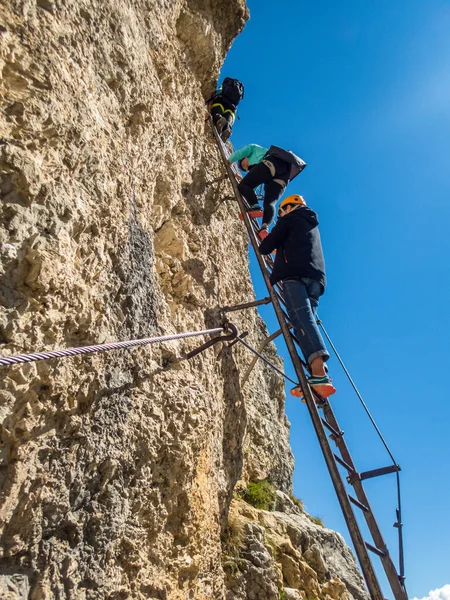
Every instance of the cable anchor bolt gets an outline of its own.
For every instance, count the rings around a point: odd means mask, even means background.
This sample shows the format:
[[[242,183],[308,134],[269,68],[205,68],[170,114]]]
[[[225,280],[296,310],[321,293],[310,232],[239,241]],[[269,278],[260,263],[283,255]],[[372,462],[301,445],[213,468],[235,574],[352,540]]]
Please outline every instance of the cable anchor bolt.
[[[225,335],[221,335],[217,337],[211,339],[204,343],[185,355],[183,358],[188,359],[188,360],[201,353],[207,349],[218,343],[223,342],[235,340],[239,334],[237,327],[232,323],[227,321],[224,325],[224,331]]]

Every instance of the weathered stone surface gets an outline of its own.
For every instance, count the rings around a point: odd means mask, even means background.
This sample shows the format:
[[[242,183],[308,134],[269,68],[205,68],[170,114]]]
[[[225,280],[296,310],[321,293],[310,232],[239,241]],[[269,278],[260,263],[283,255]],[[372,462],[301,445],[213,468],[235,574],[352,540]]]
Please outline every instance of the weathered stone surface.
[[[233,207],[218,202],[228,190],[225,183],[211,183],[222,174],[217,152],[204,120],[203,96],[213,85],[226,51],[248,14],[243,0],[228,2],[147,0],[90,2],[9,0],[0,7],[1,36],[2,106],[0,157],[1,220],[0,327],[3,354],[87,344],[217,326],[219,307],[253,298],[247,263],[247,239]],[[31,597],[148,598],[222,597],[224,593],[220,539],[233,489],[238,478],[271,477],[282,489],[289,489],[293,463],[289,447],[282,381],[265,367],[258,366],[243,390],[238,379],[251,358],[243,347],[212,349],[189,362],[176,360],[203,340],[194,340],[61,361],[42,362],[8,369],[1,384],[2,468],[0,572],[13,593],[27,595],[19,579],[29,582]],[[257,345],[266,331],[254,310],[233,319],[251,332],[250,341]]]
[[[288,600],[304,600],[304,594],[298,590],[291,588],[284,588],[285,595],[285,599]]]
[[[238,562],[229,561],[227,566],[229,571],[227,600],[239,600],[243,599],[256,600],[278,600],[282,581],[280,571],[274,563],[270,549],[264,544],[265,536],[265,529],[255,523],[247,522],[244,526],[243,544],[239,551],[241,555]]]
[[[0,597],[4,600],[27,600],[29,593],[29,589],[28,580],[26,576],[19,574],[13,575],[0,575]]]
[[[278,492],[279,499],[278,506],[282,505],[287,508],[287,512],[267,512],[250,506],[241,500],[233,500],[230,510],[229,521],[232,525],[227,534],[232,542],[225,540],[224,547],[224,558],[228,565],[225,569],[229,600],[251,597],[250,593],[257,595],[262,588],[267,595],[275,585],[280,592],[282,586],[288,599],[316,598],[327,600],[348,600],[352,598],[359,600],[368,600],[368,595],[352,554],[339,535],[328,529],[313,523],[283,492]],[[230,561],[234,567],[230,569]],[[252,568],[247,564],[250,560]]]
[[[0,198],[0,354],[5,355],[207,328],[218,325],[220,307],[254,299],[248,268],[247,239],[233,205],[219,200],[230,193],[228,184],[217,180],[222,174],[216,148],[204,119],[204,97],[213,87],[226,51],[248,16],[244,0],[5,0],[0,7]],[[337,542],[338,557],[327,554],[332,535],[298,527],[299,510],[280,491],[279,500],[286,513],[263,524],[251,508],[239,570],[241,579],[234,587],[223,562],[221,536],[229,523],[229,507],[236,483],[269,478],[279,490],[290,491],[293,462],[284,407],[284,382],[266,366],[258,363],[245,386],[240,379],[252,357],[242,346],[217,346],[187,362],[182,356],[204,340],[189,339],[155,346],[7,368],[0,384],[0,597],[15,599],[126,599],[207,600],[228,598],[277,599],[287,569],[265,542],[268,528],[283,528],[284,555],[291,558],[310,550],[310,565],[301,568],[336,600],[346,595],[330,578],[353,560]],[[237,326],[250,332],[247,339],[256,347],[267,333],[255,310],[233,314]],[[273,345],[266,350],[271,360],[282,366]]]

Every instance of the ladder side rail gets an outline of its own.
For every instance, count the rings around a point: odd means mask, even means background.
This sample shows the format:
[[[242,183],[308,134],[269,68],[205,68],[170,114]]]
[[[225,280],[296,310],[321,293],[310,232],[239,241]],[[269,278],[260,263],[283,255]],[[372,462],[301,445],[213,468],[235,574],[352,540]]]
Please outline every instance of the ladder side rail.
[[[383,553],[383,557],[380,557],[387,577],[395,596],[396,600],[405,600],[405,590],[402,584],[402,577],[400,577],[394,564],[390,556],[389,551],[370,505],[365,490],[361,481],[356,479],[349,482],[354,487],[357,498],[361,504],[368,507],[370,511],[363,511],[369,530],[375,544]],[[342,435],[337,439],[333,439],[343,459],[352,469],[356,473],[358,472],[355,466],[343,436]],[[325,420],[337,431],[341,431],[340,427],[329,402],[326,402],[320,406],[324,411]],[[284,308],[286,305],[282,293],[283,289],[281,284],[277,284],[278,291],[276,293],[280,303]],[[298,345],[299,343],[295,335],[291,331],[291,336]],[[286,310],[282,308],[285,319],[288,320]],[[303,368],[308,368],[304,361],[300,358]],[[403,557],[400,555],[400,563]]]
[[[361,480],[357,477],[350,476],[348,480],[353,487],[357,498],[360,503],[369,508],[369,511],[362,511],[375,545],[383,554],[380,558],[387,578],[396,599],[399,600],[405,599],[405,593],[396,568],[392,560],[380,529],[373,512]],[[333,435],[332,437],[344,461],[352,468],[355,473],[358,473],[345,440],[343,436],[339,436],[336,440]],[[326,402],[322,408],[326,420],[335,430],[340,431],[340,426],[329,402]]]
[[[407,593],[405,583],[403,545],[403,525],[401,517],[401,504],[400,481],[399,472],[400,468],[395,459],[382,434],[374,420],[357,387],[332,341],[321,320],[318,318],[318,324],[322,330],[335,354],[348,379],[360,401],[387,452],[391,459],[394,467],[397,471],[396,475],[397,489],[397,507],[396,512],[397,516],[397,520],[394,525],[398,530],[399,558],[399,579],[406,597]],[[366,477],[361,477],[362,482]]]
[[[360,480],[352,480],[350,483],[354,488],[358,499],[361,504],[368,507],[369,511],[364,511],[364,516],[376,547],[383,551],[383,556],[379,555],[381,559],[387,577],[395,596],[396,600],[404,600],[405,596],[405,591],[402,585],[402,581],[390,556],[389,551],[370,505],[364,488]],[[343,436],[340,436],[338,440],[334,440],[337,447],[343,459],[352,469],[356,473],[358,473]],[[324,408],[325,420],[335,429],[340,431],[338,423],[330,405],[327,401],[321,408]],[[276,293],[279,301],[282,306],[286,306],[282,294],[282,285],[277,284],[278,291]],[[291,331],[291,336],[298,345],[298,340]],[[288,320],[286,311],[282,309],[285,319]],[[304,368],[308,368],[304,361],[300,358]],[[269,261],[265,260],[266,268]]]
[[[214,126],[213,131],[224,165],[226,169],[247,230],[251,241],[255,250],[255,254],[268,290],[278,320],[296,373],[303,390],[308,410],[326,462],[353,544],[359,560],[362,572],[372,600],[385,600],[353,510],[326,434],[324,430],[316,404],[308,384],[305,373],[291,337],[289,329],[279,303],[277,295],[270,282],[265,263],[258,249],[258,241],[247,213],[230,164],[226,157]],[[396,600],[405,600],[404,596]]]

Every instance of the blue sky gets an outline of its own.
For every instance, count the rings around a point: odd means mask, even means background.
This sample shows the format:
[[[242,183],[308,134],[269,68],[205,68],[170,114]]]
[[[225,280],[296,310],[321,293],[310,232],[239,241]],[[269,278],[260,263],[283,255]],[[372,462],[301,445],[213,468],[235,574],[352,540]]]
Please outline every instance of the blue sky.
[[[448,261],[450,256],[450,181],[449,158],[450,120],[450,1],[393,0],[332,2],[247,0],[252,18],[229,52],[221,74],[239,78],[245,85],[245,99],[240,105],[232,140],[236,148],[252,142],[267,146],[274,144],[293,150],[307,161],[307,169],[288,187],[288,193],[300,193],[318,214],[327,265],[328,287],[319,307],[321,318],[353,376],[402,469],[407,587],[410,597],[424,597],[431,590],[450,584],[450,416],[448,382],[450,355],[448,347],[450,294]],[[291,441],[296,458],[294,489],[312,514],[321,516],[328,526],[348,536],[307,412],[295,399],[287,397],[287,413],[292,424]],[[332,402],[356,464],[361,471],[388,465],[389,460],[371,429],[335,358],[329,366],[338,392]],[[392,553],[396,558],[395,501],[394,475],[369,481],[366,489]],[[266,295],[255,263],[252,259],[252,271],[258,296]],[[270,308],[260,310],[271,332],[277,327]]]

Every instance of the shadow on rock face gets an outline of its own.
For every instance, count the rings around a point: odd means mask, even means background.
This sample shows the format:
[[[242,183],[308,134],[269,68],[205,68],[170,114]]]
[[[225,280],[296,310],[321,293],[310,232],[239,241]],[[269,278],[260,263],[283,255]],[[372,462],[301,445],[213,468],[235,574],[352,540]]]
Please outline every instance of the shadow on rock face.
[[[193,224],[197,226],[209,226],[212,218],[223,198],[230,196],[223,184],[225,180],[221,177],[212,181],[207,181],[207,170],[202,166],[193,172],[192,176],[193,182],[190,184],[184,184],[182,188],[182,193],[186,201],[186,205],[190,213]]]
[[[242,475],[243,463],[243,442],[247,426],[247,413],[240,383],[240,374],[233,356],[233,349],[228,347],[228,343],[224,343],[217,358],[221,361],[221,375],[223,379],[223,395],[224,399],[223,420],[223,467],[226,483],[226,487],[219,496],[219,500],[222,534],[227,525],[229,506],[231,502],[235,485]],[[205,311],[205,323],[207,327],[216,327],[220,321],[218,308]]]
[[[155,293],[155,281],[154,254],[152,241],[150,235],[144,230],[139,221],[134,205],[128,223],[128,238],[125,245],[116,256],[117,269],[120,277],[123,282],[119,294],[123,311],[126,316],[125,326],[128,334],[135,336],[144,336],[155,332],[157,321],[157,315]]]
[[[246,409],[240,386],[240,377],[232,353],[232,349],[224,345],[220,354],[222,375],[224,380],[223,394],[225,401],[223,416],[223,466],[227,484],[226,489],[219,499],[221,515],[221,530],[224,531],[227,524],[228,509],[232,498],[234,488],[242,473],[243,463],[243,442],[247,425],[247,416]]]

